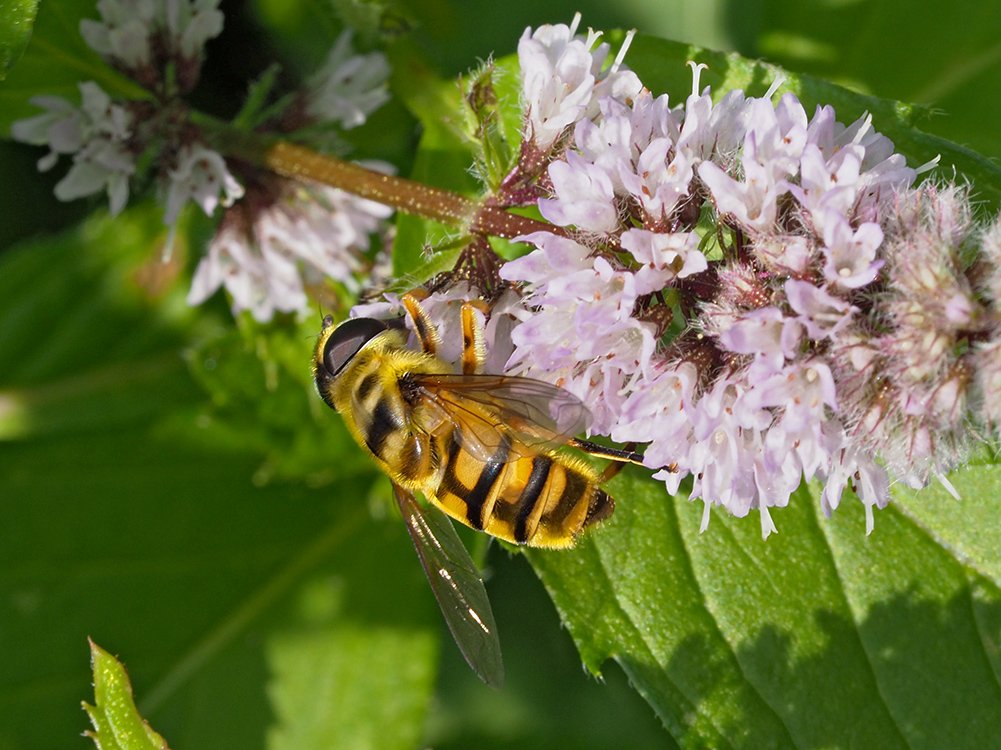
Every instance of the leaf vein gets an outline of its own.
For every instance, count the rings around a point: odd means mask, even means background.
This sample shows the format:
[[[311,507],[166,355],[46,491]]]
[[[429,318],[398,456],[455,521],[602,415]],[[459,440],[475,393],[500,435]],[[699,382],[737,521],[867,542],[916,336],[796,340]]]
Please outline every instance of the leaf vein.
[[[963,566],[990,581],[996,586],[1001,586],[1001,581],[997,580],[992,574],[979,567],[976,561],[957,547],[935,533],[933,529],[925,524],[916,516],[909,511],[906,505],[896,498],[887,509],[894,511],[903,519],[937,546],[943,549]]]
[[[745,682],[760,699],[763,705],[767,706],[786,733],[787,738],[791,746],[796,746],[790,728],[786,723],[784,718],[768,700],[750,678],[736,654],[734,647],[726,637],[718,620],[715,613],[709,605],[709,600],[695,572],[694,561],[685,535],[682,531],[675,504],[669,502],[668,506],[673,517],[674,527],[677,531],[688,568],[688,572],[704,608],[722,642],[726,644],[733,661],[736,665]],[[731,533],[726,528],[726,533]]]
[[[995,660],[990,658],[990,653],[996,650],[996,645],[991,642],[987,633],[986,633],[973,596],[973,591],[972,587],[968,587],[968,594],[974,623],[979,637],[983,646],[985,657],[988,663],[989,670],[994,678],[994,684],[1001,693],[1001,676],[995,668]]]
[[[598,567],[603,578],[603,582],[612,595],[612,602],[623,621],[629,624],[637,639],[643,646],[652,663],[657,665],[665,678],[686,702],[689,710],[697,712],[698,707],[682,688],[668,673],[658,658],[652,645],[625,606],[611,577],[601,546],[595,545],[596,552],[600,563]],[[643,695],[660,717],[666,728],[670,731],[671,727],[667,726],[668,715],[660,710],[656,701],[651,699],[652,696]],[[628,664],[624,663],[618,653],[612,653],[613,657],[627,673],[633,676]],[[713,717],[709,717],[717,731],[719,737],[725,739],[720,727],[716,727]],[[679,742],[683,741],[684,737],[676,737]]]
[[[910,746],[909,742],[889,703],[880,683],[879,675],[859,628],[858,615],[855,611],[848,596],[841,570],[838,566],[837,558],[828,536],[823,526],[824,521],[818,515],[820,506],[815,502],[810,503],[813,512],[811,516],[816,524],[818,535],[821,539],[838,582],[839,592],[842,597],[846,607],[851,614],[851,623],[872,676],[877,695],[891,721],[896,732],[905,746]]]
[[[220,651],[236,637],[258,616],[290,589],[297,580],[321,561],[345,539],[355,532],[365,517],[365,506],[358,506],[353,513],[327,529],[273,576],[255,593],[246,599],[188,650],[186,654],[153,685],[146,695],[140,706],[141,713],[147,716],[151,715],[214,655]]]

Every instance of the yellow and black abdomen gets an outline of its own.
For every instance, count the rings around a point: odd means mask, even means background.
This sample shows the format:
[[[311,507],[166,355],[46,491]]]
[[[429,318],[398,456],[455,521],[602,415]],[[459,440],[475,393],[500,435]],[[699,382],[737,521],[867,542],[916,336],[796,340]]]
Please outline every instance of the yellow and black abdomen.
[[[587,464],[556,453],[520,451],[508,435],[487,461],[479,460],[461,446],[453,434],[435,441],[438,445],[434,452],[444,457],[434,485],[422,488],[428,497],[451,516],[470,526],[511,542],[532,546],[556,548],[571,546],[584,528],[609,516],[614,508],[613,500],[597,486],[599,478]]]

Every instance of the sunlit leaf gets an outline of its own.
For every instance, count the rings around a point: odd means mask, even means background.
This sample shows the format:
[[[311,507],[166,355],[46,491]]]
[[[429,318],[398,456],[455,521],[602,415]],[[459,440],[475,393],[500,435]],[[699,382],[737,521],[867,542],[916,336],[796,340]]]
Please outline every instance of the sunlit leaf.
[[[1001,528],[994,511],[997,469],[988,467],[959,474],[957,482],[968,499],[940,515],[944,493],[926,492],[931,507],[920,513],[927,526],[910,518],[923,497],[919,493],[877,515],[875,532],[866,538],[861,506],[852,497],[828,520],[819,513],[819,498],[800,490],[787,509],[771,512],[780,532],[763,542],[755,518],[738,519],[715,513],[708,530],[700,535],[701,506],[667,498],[661,487],[633,475],[613,485],[618,501],[615,517],[569,554],[534,553],[530,556],[592,671],[608,658],[616,659],[680,743],[715,746],[778,746],[981,747],[990,742],[1001,715],[996,653],[1001,642],[1001,609],[996,562],[982,553],[1001,545]]]

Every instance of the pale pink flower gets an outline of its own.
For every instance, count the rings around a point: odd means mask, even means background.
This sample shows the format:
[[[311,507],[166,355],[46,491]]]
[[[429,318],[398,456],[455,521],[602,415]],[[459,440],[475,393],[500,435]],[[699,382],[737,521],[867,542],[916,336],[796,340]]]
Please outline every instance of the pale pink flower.
[[[189,305],[201,304],[221,286],[229,292],[234,312],[249,310],[260,321],[269,321],[275,312],[305,312],[310,307],[306,287],[333,280],[356,292],[361,287],[357,275],[365,269],[361,254],[368,249],[372,234],[382,229],[392,209],[327,186],[284,182],[278,195],[265,207],[253,208],[239,204],[229,210],[196,271],[188,297]]]
[[[167,176],[164,222],[171,226],[175,224],[182,208],[190,200],[200,207],[206,215],[211,216],[220,204],[227,207],[243,195],[244,189],[228,170],[226,163],[221,154],[199,143],[183,146],[178,154],[174,168],[170,170]]]
[[[83,19],[80,23],[80,33],[88,45],[106,59],[116,61],[127,69],[137,69],[152,64],[151,37],[157,20],[158,12],[162,13],[162,4],[156,0],[135,0],[129,3],[118,0],[98,0],[97,8],[102,20]]]
[[[87,44],[110,63],[144,86],[162,93],[174,94],[173,87],[185,92],[190,91],[197,82],[206,43],[220,33],[223,27],[223,13],[218,10],[219,0],[136,0],[130,3],[119,0],[99,0],[97,8],[102,20],[83,19],[80,23],[80,32]],[[172,69],[171,76],[165,75],[168,68]]]
[[[643,295],[662,290],[677,278],[685,278],[708,269],[708,261],[699,248],[699,237],[693,232],[657,233],[641,229],[627,229],[619,238],[623,249],[627,250],[640,265],[634,274],[638,294]]]
[[[526,29],[518,46],[525,114],[525,140],[530,142],[540,151],[546,151],[575,123],[584,117],[598,114],[598,98],[605,96],[622,99],[637,95],[643,88],[637,77],[622,66],[621,59],[628,45],[624,45],[618,57],[607,69],[603,68],[609,49],[607,44],[597,44],[601,34],[590,31],[586,38],[576,37],[580,17],[578,13],[572,24],[543,25],[534,30]]]
[[[583,230],[602,233],[611,232],[619,226],[618,213],[614,202],[613,185],[607,173],[598,166],[590,164],[577,154],[572,152],[567,154],[567,161],[554,161],[548,169],[556,199],[540,199],[538,204],[540,211],[546,219],[559,226],[575,226]]]
[[[306,108],[310,116],[318,120],[333,121],[348,129],[362,125],[370,114],[390,99],[387,84],[390,69],[386,57],[381,53],[355,54],[352,49],[350,32],[344,32],[338,39],[321,68],[309,80]]]
[[[842,287],[853,289],[868,285],[875,280],[885,261],[877,258],[877,252],[883,240],[883,231],[877,223],[867,222],[855,229],[841,216],[831,216],[825,221],[824,242],[822,252],[825,257],[824,274],[827,281]]]
[[[15,139],[36,145],[46,145],[52,150],[38,162],[38,169],[45,171],[52,168],[60,155],[72,156],[73,164],[64,178],[56,185],[55,194],[60,200],[68,201],[103,191],[108,195],[111,215],[116,215],[125,207],[129,192],[129,179],[135,171],[136,164],[131,142],[134,126],[133,117],[127,109],[112,102],[111,98],[96,83],[86,82],[79,85],[82,102],[80,108],[59,97],[35,97],[30,102],[48,111],[40,115],[15,122],[10,130]]]

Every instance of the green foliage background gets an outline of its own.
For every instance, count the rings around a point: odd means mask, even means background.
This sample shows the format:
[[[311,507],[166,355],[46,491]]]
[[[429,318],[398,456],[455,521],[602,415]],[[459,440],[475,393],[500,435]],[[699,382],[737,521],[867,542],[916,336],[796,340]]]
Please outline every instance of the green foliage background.
[[[167,267],[157,262],[164,233],[156,207],[140,204],[111,222],[96,202],[62,205],[50,197],[57,175],[36,175],[37,151],[4,141],[0,153],[0,551],[0,750],[86,746],[81,699],[90,699],[87,635],[126,661],[142,714],[176,748],[573,748],[702,746],[725,747],[988,747],[1001,723],[1001,530],[996,511],[1001,478],[986,458],[952,478],[965,498],[957,504],[937,488],[900,494],[866,539],[860,510],[849,498],[830,521],[819,515],[815,488],[802,488],[788,509],[773,513],[780,535],[762,543],[756,519],[715,518],[706,534],[696,532],[702,510],[628,470],[610,488],[620,501],[614,520],[571,552],[516,555],[467,537],[487,566],[509,679],[501,692],[483,687],[465,667],[443,627],[405,533],[388,502],[388,486],[354,449],[339,422],[310,392],[307,355],[319,321],[262,328],[245,319],[234,324],[222,299],[195,311],[184,306],[185,284],[212,227],[197,218],[183,228],[181,249]],[[868,108],[915,164],[935,155],[973,180],[986,212],[998,207],[1001,98],[1001,13],[989,3],[960,0],[946,12],[928,0],[694,2],[550,3],[417,0],[389,6],[352,0],[226,3],[227,31],[209,47],[210,66],[195,103],[216,115],[233,114],[250,78],[276,56],[291,80],[315,66],[338,31],[337,11],[365,24],[379,18],[391,41],[396,98],[356,140],[357,155],[381,157],[428,182],[468,190],[470,153],[452,137],[457,75],[489,54],[509,55],[525,25],[569,20],[576,9],[596,28],[637,27],[644,33],[628,59],[651,87],[679,101],[688,93],[687,47],[659,42],[654,35],[738,52],[847,85],[857,92],[926,106],[901,107],[793,76],[803,101],[831,101],[845,120]],[[40,91],[72,96],[77,81],[93,78],[109,89],[127,90],[78,40],[76,22],[94,11],[82,0],[41,3],[33,39],[18,63],[35,4],[0,2],[0,126],[32,112],[25,98]],[[771,73],[741,60],[696,53],[711,65],[705,82],[766,87]],[[444,237],[442,228],[400,219],[397,267],[412,269],[424,240]]]

